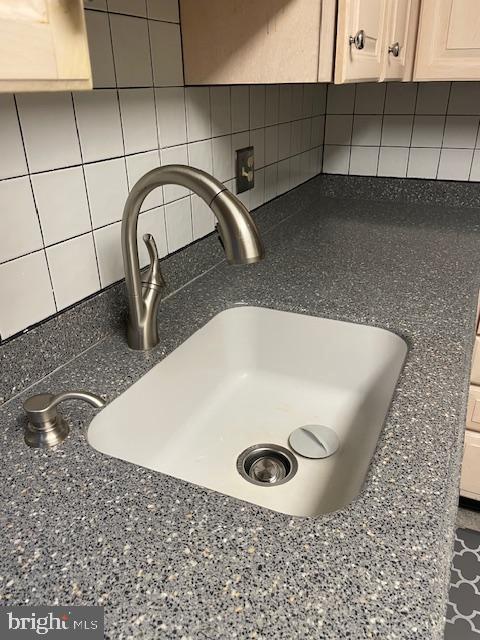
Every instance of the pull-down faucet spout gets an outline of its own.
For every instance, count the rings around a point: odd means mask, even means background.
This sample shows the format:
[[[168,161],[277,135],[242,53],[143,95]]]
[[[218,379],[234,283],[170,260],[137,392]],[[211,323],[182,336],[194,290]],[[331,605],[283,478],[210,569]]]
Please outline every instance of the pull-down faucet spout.
[[[143,238],[147,246],[150,258],[150,267],[143,275],[140,271],[137,241],[137,229],[139,212],[144,199],[155,188],[163,185],[174,184],[188,188],[202,198],[211,209],[218,220],[218,229],[223,245],[227,260],[231,264],[244,264],[257,262],[264,257],[264,248],[257,228],[247,209],[243,205],[224,185],[207,173],[192,167],[181,165],[167,165],[152,170],[139,179],[130,192],[124,208],[122,224],[122,247],[129,308],[127,339],[130,348],[138,350],[149,350],[159,343],[156,315],[160,298],[160,290],[163,284],[156,246],[153,237],[147,233]]]

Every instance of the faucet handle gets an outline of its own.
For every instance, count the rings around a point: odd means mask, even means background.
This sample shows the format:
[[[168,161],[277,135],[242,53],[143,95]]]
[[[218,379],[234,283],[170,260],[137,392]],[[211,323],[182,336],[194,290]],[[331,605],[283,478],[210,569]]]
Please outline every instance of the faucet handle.
[[[66,438],[69,432],[69,425],[57,411],[57,405],[66,400],[76,399],[85,401],[97,408],[101,408],[106,405],[104,399],[92,393],[82,391],[72,391],[58,394],[44,393],[32,396],[25,401],[23,407],[27,415],[28,421],[25,426],[24,433],[25,442],[30,446],[36,448],[50,447],[60,443]]]
[[[150,265],[147,271],[142,276],[142,285],[149,285],[158,288],[165,286],[165,282],[161,270],[156,243],[154,237],[150,234],[144,234],[143,239],[150,257]]]

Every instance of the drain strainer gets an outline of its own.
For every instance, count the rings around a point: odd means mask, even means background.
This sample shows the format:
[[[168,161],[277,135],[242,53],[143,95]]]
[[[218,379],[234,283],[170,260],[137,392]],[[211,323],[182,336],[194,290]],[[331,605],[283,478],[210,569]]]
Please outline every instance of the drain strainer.
[[[278,445],[272,444],[258,444],[250,447],[241,453],[237,460],[237,470],[243,478],[254,484],[262,486],[277,486],[286,482],[294,476],[298,468],[298,464],[294,455],[287,449]]]

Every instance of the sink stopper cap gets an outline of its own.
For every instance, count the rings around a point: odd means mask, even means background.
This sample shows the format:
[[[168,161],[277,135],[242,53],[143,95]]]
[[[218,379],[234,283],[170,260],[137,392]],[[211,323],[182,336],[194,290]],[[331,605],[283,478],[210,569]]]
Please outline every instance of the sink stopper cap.
[[[335,431],[328,427],[321,425],[305,425],[298,428],[291,433],[289,437],[289,443],[292,449],[298,454],[304,457],[314,459],[319,459],[328,457],[334,454],[337,450],[339,446],[339,439]]]

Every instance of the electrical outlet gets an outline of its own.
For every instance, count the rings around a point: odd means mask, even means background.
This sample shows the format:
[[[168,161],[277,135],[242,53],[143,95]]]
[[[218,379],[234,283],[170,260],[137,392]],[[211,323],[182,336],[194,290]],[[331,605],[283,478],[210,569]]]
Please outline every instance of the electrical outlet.
[[[236,150],[236,190],[237,194],[244,192],[253,188],[254,186],[254,147],[250,146],[242,149]]]

